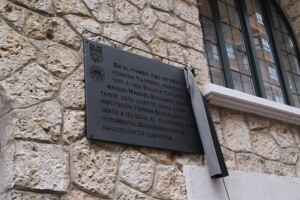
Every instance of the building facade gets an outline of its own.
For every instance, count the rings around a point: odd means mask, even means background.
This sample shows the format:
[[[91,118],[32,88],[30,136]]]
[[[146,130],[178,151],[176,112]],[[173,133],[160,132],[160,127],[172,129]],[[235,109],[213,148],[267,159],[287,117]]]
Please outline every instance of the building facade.
[[[180,64],[116,43],[84,31],[86,29],[156,54],[196,68],[195,75],[201,90],[210,104],[210,109],[226,163],[228,169],[300,178],[300,112],[295,101],[290,106],[279,102],[288,102],[288,94],[281,97],[277,95],[265,99],[246,91],[245,82],[241,81],[241,89],[235,85],[231,86],[237,90],[225,88],[229,79],[224,75],[224,84],[216,71],[225,69],[216,67],[216,60],[227,61],[232,68],[237,67],[231,59],[234,51],[233,47],[220,44],[220,35],[215,43],[217,47],[210,47],[208,43],[214,44],[205,32],[203,17],[209,9],[204,1],[190,0],[89,0],[41,0],[37,1],[23,0],[0,0],[0,150],[0,199],[41,199],[62,200],[81,199],[187,199],[187,189],[183,169],[183,165],[206,166],[205,156],[119,144],[88,141],[85,136],[85,105],[83,67],[83,52],[82,39],[87,38],[149,58],[182,68]],[[296,43],[300,44],[300,0],[279,0],[275,3],[281,8],[291,26]],[[257,52],[269,52],[268,42],[260,38],[253,42]],[[269,78],[276,78],[277,72],[269,69]],[[291,72],[297,85],[298,72]],[[227,53],[227,58],[222,58],[222,47]],[[255,64],[254,58],[249,60],[250,66]],[[292,91],[292,98],[300,94]],[[228,6],[233,1],[223,2]],[[208,48],[214,53],[208,55]],[[215,14],[210,20],[216,20]],[[258,14],[256,20],[262,19]]]

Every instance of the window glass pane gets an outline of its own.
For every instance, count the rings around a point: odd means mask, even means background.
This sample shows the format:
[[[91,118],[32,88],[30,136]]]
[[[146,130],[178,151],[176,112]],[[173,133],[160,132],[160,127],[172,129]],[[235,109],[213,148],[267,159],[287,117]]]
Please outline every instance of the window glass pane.
[[[250,94],[254,94],[254,90],[253,83],[251,77],[243,75],[242,76],[242,81],[245,94],[246,93]]]
[[[245,91],[243,89],[242,82],[240,74],[233,71],[232,72],[232,76],[234,85],[234,89],[236,90],[243,91],[241,92]]]
[[[230,23],[227,11],[227,8],[225,3],[221,1],[218,1],[219,8],[220,14],[220,15],[222,22],[230,24],[228,23]]]
[[[292,95],[293,97],[293,99],[296,107],[300,107],[300,103],[299,96],[294,94]]]
[[[297,93],[297,91],[294,79],[292,74],[291,73],[287,73],[287,75],[289,83],[289,87],[292,92],[293,93]]]
[[[211,73],[212,83],[223,86],[224,84],[223,76],[221,70],[213,68],[211,68],[210,71]]]
[[[204,36],[205,40],[206,40],[216,43],[215,33],[214,28],[213,21],[205,17],[203,17],[202,20],[202,26],[204,34]]]
[[[238,62],[239,68],[242,73],[249,75],[251,74],[250,71],[248,59],[245,53],[244,53],[240,51],[236,51]]]
[[[200,10],[201,15],[205,16],[209,18],[213,18],[211,12],[210,3],[209,5],[208,0],[199,0]]]
[[[248,13],[251,30],[254,36],[253,40],[258,58],[259,58],[259,65],[262,75],[263,79],[265,83],[264,84],[268,99],[273,100],[277,102],[283,102],[283,93],[280,84],[279,74],[276,67],[274,59],[273,52],[270,42],[269,36],[268,36],[264,21],[264,18],[259,0],[246,0],[247,13]]]

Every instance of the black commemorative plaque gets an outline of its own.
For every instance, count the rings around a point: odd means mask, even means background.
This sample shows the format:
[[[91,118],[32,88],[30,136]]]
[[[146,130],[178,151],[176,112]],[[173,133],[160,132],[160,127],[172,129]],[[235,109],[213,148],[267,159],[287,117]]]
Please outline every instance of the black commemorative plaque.
[[[111,47],[85,39],[84,42],[84,54],[86,101],[86,112],[87,134],[88,139],[114,142],[144,146],[177,151],[203,154],[203,151],[196,123],[194,117],[190,97],[187,91],[186,86],[183,69],[172,66]]]

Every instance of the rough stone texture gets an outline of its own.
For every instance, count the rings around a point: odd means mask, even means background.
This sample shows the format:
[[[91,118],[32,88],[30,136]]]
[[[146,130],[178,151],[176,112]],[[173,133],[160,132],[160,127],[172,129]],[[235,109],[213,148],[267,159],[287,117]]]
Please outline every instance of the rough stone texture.
[[[184,153],[176,153],[174,156],[174,163],[181,166],[186,165],[192,165],[199,166],[203,165],[202,159],[203,161],[203,156],[201,155],[190,154]]]
[[[78,54],[74,51],[63,45],[51,42],[40,42],[35,40],[31,42],[38,50],[38,63],[45,68],[51,72],[57,77],[62,78],[64,78],[70,74],[74,69],[80,65],[80,62]]]
[[[186,189],[184,176],[182,172],[177,168],[179,167],[163,165],[159,164],[156,168],[156,175],[153,190],[154,197],[168,199],[184,200],[187,198],[186,193]]]
[[[25,65],[36,58],[36,53],[35,49],[31,46],[29,42],[21,36],[15,33],[14,31],[3,24],[1,25],[0,26],[0,80],[9,75],[10,75],[19,68]]]
[[[222,147],[221,148],[222,152],[224,157],[225,163],[228,169],[235,170],[237,168],[236,163],[235,157],[235,153],[226,149]]]
[[[10,182],[9,180],[10,185],[19,188],[24,188],[40,190],[48,190],[64,192],[66,191],[69,184],[69,171],[68,154],[64,148],[59,145],[43,144],[33,143],[35,142],[18,141],[13,144],[13,156],[11,161],[11,165]]]
[[[169,11],[173,9],[173,5],[172,0],[163,0],[165,1],[157,0],[153,0],[149,1],[150,5],[156,9],[165,11]]]
[[[81,200],[99,200],[99,198],[94,197],[83,192],[74,188],[67,194],[62,196],[60,200],[78,200],[76,199]]]
[[[116,13],[116,19],[122,24],[139,24],[140,22],[140,16],[138,8],[126,1],[122,0],[117,0],[116,3],[115,9]]]
[[[104,28],[103,33],[104,35],[108,35],[112,38],[119,41],[124,42],[126,42],[129,38],[134,36],[133,28],[130,26],[126,26],[118,24],[107,24],[103,26],[105,27]]]
[[[265,160],[258,156],[251,154],[241,153],[237,153],[236,155],[237,169],[240,170],[250,172],[254,172],[263,173],[265,172],[264,168],[265,164]]]
[[[186,37],[184,32],[174,27],[164,23],[160,22],[158,22],[154,27],[155,34],[160,38],[163,39],[168,40],[166,41],[182,44],[186,44]]]
[[[225,142],[223,133],[221,124],[214,124],[218,139],[220,145],[224,147],[227,146]]]
[[[249,132],[247,125],[244,120],[244,116],[240,113],[239,112],[231,111],[226,109],[222,109],[221,115],[223,120],[222,121],[223,132],[224,138],[228,146],[228,148],[234,151],[239,151],[250,152],[251,148]]]
[[[71,165],[72,173],[71,171],[72,182],[78,187],[91,193],[99,195],[105,198],[111,198],[113,194],[114,188],[116,182],[118,165],[118,159],[120,152],[122,149],[117,146],[106,146],[99,143],[92,143],[88,141],[84,138],[73,145],[71,157]]]
[[[146,1],[147,0],[127,0],[136,6],[140,9],[143,9],[145,7]]]
[[[173,156],[171,151],[161,150],[149,148],[141,148],[140,151],[148,157],[149,157],[157,161],[157,162],[171,164],[173,161]]]
[[[296,144],[298,144],[299,148],[300,146],[300,131],[299,127],[295,126],[294,125],[291,129],[291,131],[295,140]]]
[[[55,142],[59,140],[62,121],[61,106],[57,101],[49,101],[51,102],[46,102],[30,108],[22,110],[15,110],[11,116],[11,117],[6,128],[6,134],[11,135],[11,137],[22,139],[32,139],[42,141],[48,141]]]
[[[148,29],[143,26],[135,26],[134,29],[136,32],[137,36],[141,38],[145,43],[150,43],[155,37],[155,36],[152,30],[150,29]]]
[[[148,28],[153,28],[153,27],[156,23],[157,22],[157,18],[155,14],[154,13],[153,9],[149,8],[147,8],[143,10],[142,17],[141,16],[143,24]]]
[[[119,183],[117,188],[116,190],[115,199],[122,200],[155,200],[149,196],[144,194],[129,187],[124,184],[120,183]]]
[[[62,14],[77,14],[86,15],[90,15],[88,10],[87,9],[81,1],[82,0],[70,0],[66,1],[62,0],[54,0],[53,5],[54,3],[55,8],[57,13]]]
[[[155,11],[155,13],[157,17],[159,20],[160,21],[167,24],[171,25],[182,30],[186,29],[185,28],[185,22],[180,19],[177,19],[179,18],[175,16],[168,13],[163,12],[159,11]]]
[[[104,0],[99,1],[91,0],[84,0],[84,1],[93,14],[99,22],[113,22],[114,20],[114,0],[108,0],[102,1]]]
[[[296,145],[292,134],[290,131],[288,126],[281,124],[275,124],[271,127],[270,132],[272,134],[276,141],[280,146],[284,148],[288,147],[292,147]]]
[[[220,108],[216,106],[212,105],[209,105],[209,109],[212,119],[215,124],[217,124],[221,123]]]
[[[186,25],[187,43],[189,46],[189,47],[193,48],[199,51],[203,51],[203,47],[204,47],[203,43],[203,39],[202,30],[198,27],[188,24]]]
[[[32,105],[47,99],[50,99],[53,95],[58,89],[59,85],[59,80],[57,79],[44,69],[37,64],[34,63],[24,68],[22,71],[15,74],[9,78],[5,80],[0,82],[0,86],[3,87],[7,97],[12,103],[13,107],[17,107],[26,106]]]
[[[256,115],[251,114],[247,114],[248,125],[250,130],[255,131],[261,130],[269,127],[270,125],[270,120],[267,119]]]
[[[279,160],[280,158],[280,149],[271,135],[266,131],[261,131],[259,132],[251,132],[251,139],[252,143],[253,151],[259,155],[267,159],[274,160]]]
[[[48,0],[40,0],[36,1],[28,0],[11,0],[14,2],[25,5],[32,9],[33,10],[37,11],[50,15],[54,15],[54,12],[52,6],[52,2]]]
[[[27,13],[27,11],[21,7],[8,2],[7,0],[2,0],[0,3],[0,13],[8,22],[13,27],[17,30],[22,32],[25,21],[25,20]]]
[[[136,47],[140,49],[142,49],[148,52],[150,51],[147,45],[143,42],[137,38],[133,38],[129,40],[128,40],[127,44],[131,45],[132,46]],[[141,56],[149,58],[152,58],[152,55],[148,53],[142,51],[129,47],[125,47],[124,50],[128,51]]]
[[[81,44],[81,40],[80,36],[73,31],[66,23],[65,21],[60,18],[54,17],[55,18],[43,17],[41,15],[33,14],[31,13],[27,19],[25,25],[25,31],[24,31],[26,35],[35,39],[46,39],[46,38],[74,48],[79,48],[80,44]]]
[[[170,59],[174,60],[178,62],[185,63],[183,51],[183,49],[180,45],[173,43],[167,43],[167,46],[169,58]]]
[[[139,152],[132,149],[129,149],[121,154],[120,160],[119,175],[121,181],[126,183],[130,185],[132,187],[144,192],[147,192],[150,188],[152,186],[155,167],[155,162],[149,158],[140,153]]]
[[[296,168],[297,177],[300,178],[300,158],[297,163]]]
[[[68,23],[70,23],[75,29],[78,33],[85,37],[87,37],[91,35],[88,33],[84,33],[85,28],[86,29],[91,31],[95,33],[102,33],[102,25],[91,18],[86,17],[82,17],[74,15],[65,15],[64,17]]]
[[[3,200],[5,199],[6,200],[59,200],[59,196],[55,194],[44,194],[28,192],[13,190],[6,195]]]
[[[168,53],[167,55],[167,43],[160,39],[154,39],[150,44],[150,48],[151,48],[153,53],[164,57],[167,57]],[[163,59],[159,57],[154,57],[158,60],[163,61]]]
[[[74,73],[63,82],[61,88],[60,93],[58,97],[58,99],[62,104],[64,107],[69,108],[77,108],[81,109],[84,108],[85,99],[84,92],[83,72],[83,66],[81,65]]]
[[[300,150],[297,148],[289,148],[287,149],[281,149],[281,159],[280,159],[283,163],[290,164],[291,164],[295,165],[299,157]]]
[[[75,142],[77,140],[83,137],[84,137],[85,133],[84,131],[85,129],[85,112],[81,111],[69,110],[65,110],[64,115],[64,122],[62,134],[62,138],[64,142],[69,143]]]
[[[175,10],[175,14],[179,16],[179,18],[183,19],[184,20],[197,26],[200,27],[199,15],[199,11],[197,7],[192,5],[190,5],[185,2],[181,0],[175,0],[175,6],[174,4]]]
[[[292,177],[296,176],[296,167],[292,165],[287,165],[280,162],[270,161],[266,161],[265,163],[266,169],[266,173],[273,174],[279,176],[292,176]]]

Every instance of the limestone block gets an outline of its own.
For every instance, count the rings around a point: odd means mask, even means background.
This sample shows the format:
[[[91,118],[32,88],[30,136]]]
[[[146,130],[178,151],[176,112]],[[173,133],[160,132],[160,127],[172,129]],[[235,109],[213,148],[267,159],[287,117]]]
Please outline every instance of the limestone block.
[[[33,190],[50,190],[54,192],[64,192],[67,190],[69,183],[69,173],[68,152],[63,147],[59,145],[45,144],[41,144],[32,142],[22,141],[16,141],[13,145],[13,156],[11,159],[11,165],[7,173],[11,174],[10,175],[10,182],[11,186],[19,188],[25,188]]]
[[[122,200],[154,200],[153,198],[145,194],[135,190],[125,185],[126,184],[119,183],[117,188],[116,190],[115,199]]]
[[[61,108],[60,104],[56,101],[50,101],[22,110],[14,110],[7,125],[6,130],[8,135],[11,135],[11,137],[25,139],[32,139],[41,141],[45,141],[56,142],[59,140],[62,121],[62,117]]]
[[[264,173],[265,171],[265,160],[260,157],[253,154],[245,153],[237,153],[236,156],[237,169],[243,171],[251,172]]]
[[[2,199],[9,200],[59,200],[59,196],[55,194],[36,193],[28,192],[14,190],[10,192]]]
[[[182,171],[180,171],[178,167],[174,166],[163,165],[159,164],[156,168],[156,182],[154,183],[153,192],[154,197],[168,199],[184,200],[187,198],[186,194],[186,190],[185,179],[183,174]]]
[[[132,149],[129,149],[122,153],[120,159],[119,176],[121,181],[125,183],[126,183],[132,187],[144,192],[146,192],[149,190],[153,183],[153,179],[155,167],[155,162],[151,159],[145,156],[139,152]]]
[[[296,18],[294,17],[298,17],[299,16],[300,4],[297,0],[296,2],[290,3],[290,5],[286,6],[284,9],[285,13],[290,20]]]
[[[179,45],[174,43],[167,43],[168,55],[169,59],[170,59],[174,60],[178,62],[185,63],[183,48]]]
[[[64,122],[62,134],[62,138],[64,142],[69,143],[75,142],[77,140],[83,137],[84,137],[85,133],[84,131],[85,129],[85,112],[81,111],[69,110],[65,110],[64,115]]]
[[[99,1],[91,0],[84,0],[84,1],[93,14],[99,22],[113,22],[114,20],[114,0],[103,0]]]
[[[103,34],[106,35],[107,35],[114,39],[122,42],[126,42],[129,38],[135,36],[133,28],[130,26],[126,26],[118,24],[105,24],[104,27]]]
[[[200,24],[199,15],[199,11],[197,7],[197,6],[187,4],[187,3],[182,0],[175,0],[174,3],[175,3],[174,8],[175,6],[175,14],[177,15],[182,19],[199,27],[201,26]]]
[[[51,72],[57,77],[62,79],[68,76],[75,68],[79,66],[81,61],[80,60],[78,54],[73,50],[63,45],[55,43],[49,41],[45,41],[39,42],[41,41],[32,40],[32,44],[38,49],[38,63],[45,68]]]
[[[226,165],[228,169],[235,170],[237,168],[236,164],[235,153],[226,149],[226,148],[221,147],[221,148],[225,162]]]
[[[140,37],[144,42],[148,44],[149,43],[155,38],[155,35],[152,30],[144,27],[145,26],[139,25],[141,26],[135,26],[134,29],[136,32],[138,37]]]
[[[25,23],[25,19],[27,15],[28,12],[23,8],[19,6],[17,6],[5,0],[4,0],[0,2],[0,13],[15,29],[19,31],[22,31]],[[2,27],[1,28],[2,30]]]
[[[32,47],[28,41],[16,33],[10,28],[6,27],[8,26],[1,25],[0,28],[0,80],[10,75],[14,72],[19,68],[26,65],[28,63],[36,58],[36,52],[34,48]]]
[[[138,8],[126,1],[122,0],[116,0],[115,13],[116,11],[116,18],[120,24],[139,24],[140,22],[140,14]]]
[[[196,26],[188,24],[186,24],[186,31],[187,43],[189,47],[199,51],[203,51],[204,49],[203,40],[203,36],[202,32],[200,28]]]
[[[292,165],[296,164],[297,161],[299,157],[300,150],[297,148],[289,148],[285,149],[281,149],[281,156],[280,161],[287,164],[294,164]]]
[[[74,48],[78,48],[81,44],[81,37],[70,28],[63,19],[56,17],[51,18],[49,17],[43,17],[40,15],[31,13],[28,17],[26,21],[24,31],[25,35],[26,35],[35,39],[46,39],[46,38],[54,41]]]
[[[269,127],[270,125],[270,120],[263,117],[262,117],[255,115],[251,114],[247,114],[248,125],[250,130],[255,131],[261,130]]]
[[[174,158],[174,163],[181,166],[186,165],[190,165],[199,166],[203,165],[202,159],[203,161],[203,156],[201,155],[192,154],[184,153],[175,153]]]
[[[291,127],[291,131],[295,140],[296,144],[298,144],[299,148],[300,146],[300,131],[299,127],[295,126],[293,127]]]
[[[225,142],[223,133],[222,129],[222,125],[220,124],[214,124],[214,125],[218,139],[220,145],[225,147],[227,146]]]
[[[221,113],[222,123],[224,138],[228,146],[228,148],[234,151],[238,151],[249,152],[251,151],[251,147],[250,140],[249,131],[246,123],[245,123],[243,114],[238,112],[225,109],[222,109]]]
[[[156,23],[157,22],[157,18],[153,10],[154,9],[148,8],[147,8],[143,10],[142,17],[141,16],[143,24],[148,28],[153,28],[153,27]]]
[[[280,160],[280,149],[271,135],[266,131],[263,130],[259,132],[251,132],[251,139],[253,150],[255,153],[267,159],[274,160]]]
[[[213,105],[209,105],[209,110],[212,117],[213,122],[216,124],[222,123],[221,122],[220,109],[221,108]]]
[[[72,190],[67,193],[69,194],[62,195],[61,200],[99,200],[99,198],[94,197],[77,189],[73,188],[72,189]]]
[[[140,40],[136,38],[133,38],[131,39],[126,43],[132,46],[137,47],[137,48],[142,49],[148,52],[150,51],[148,47],[145,43]],[[129,47],[125,46],[124,50],[127,51],[131,52],[138,55],[149,58],[152,58],[152,55],[148,53],[142,51]]]
[[[54,10],[53,10],[51,1],[47,0],[40,0],[36,1],[28,0],[13,0],[11,1],[15,2],[19,4],[22,4],[28,7],[33,10],[41,12],[45,14],[52,15],[50,16],[54,15]]]
[[[176,28],[170,25],[160,22],[158,22],[154,27],[154,31],[157,36],[158,37],[166,40],[170,42],[173,42],[185,45],[186,43],[186,37],[184,32],[179,29]]]
[[[33,63],[17,73],[5,80],[0,82],[0,85],[3,89],[8,99],[12,102],[12,106],[15,108],[19,107],[32,105],[51,98],[57,91],[59,87],[59,80],[53,76],[47,71],[37,64]]]
[[[167,57],[168,53],[167,55],[167,43],[164,41],[160,39],[156,38],[149,44],[151,45],[149,45],[152,50],[152,53],[165,57]],[[162,61],[163,59],[160,57],[154,57],[158,60]]]
[[[143,9],[145,7],[146,1],[147,0],[127,0],[136,6],[140,9]]]
[[[118,158],[122,148],[116,145],[106,146],[101,143],[93,143],[88,141],[84,138],[76,143],[74,143],[72,147],[71,162],[71,173],[72,181],[77,187],[94,194],[100,196],[104,198],[111,198],[113,194],[117,176],[118,166]]]
[[[267,173],[276,175],[281,176],[288,176],[295,177],[296,175],[296,167],[293,165],[287,165],[280,162],[270,161],[266,161],[265,163],[266,171]]]
[[[84,70],[82,64],[77,70],[62,83],[61,89],[59,94],[58,99],[64,107],[69,108],[77,108],[81,109],[84,108],[85,101],[84,88],[84,82],[83,75],[84,77],[83,70]]]
[[[270,131],[270,132],[276,141],[281,147],[285,148],[289,147],[293,147],[297,145],[296,144],[292,134],[288,126],[283,124],[275,124],[271,126]]]
[[[76,30],[76,31],[84,37],[92,36],[91,35],[88,33],[84,33],[85,28],[86,29],[91,31],[95,33],[102,33],[102,25],[91,18],[86,17],[82,17],[75,15],[65,15],[64,17],[68,23],[70,23]]]
[[[196,68],[195,73],[196,81],[201,85],[210,83],[209,66],[208,68],[207,61],[202,52],[196,51],[193,49],[188,49],[183,51],[186,59],[187,64],[192,66],[192,67]]]
[[[153,0],[149,1],[149,3],[152,7],[156,9],[165,11],[169,12],[169,11],[173,10],[173,4],[172,0],[163,0],[165,1],[157,0]]]
[[[180,19],[177,17],[173,15],[171,15],[168,13],[163,12],[159,11],[155,11],[155,13],[157,17],[159,20],[160,21],[167,24],[171,25],[182,30],[184,30],[185,26],[185,22]]]
[[[149,157],[159,162],[171,164],[173,161],[173,156],[171,151],[163,150],[156,149],[144,147],[139,150],[148,157]]]
[[[53,3],[57,13],[62,14],[77,14],[90,16],[89,12],[85,6],[82,2],[81,0],[70,0],[66,1],[62,0],[54,0],[54,2]]]

